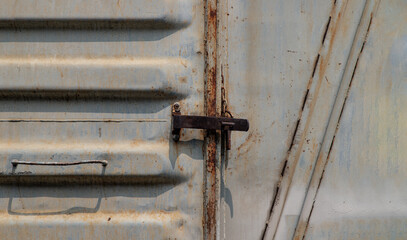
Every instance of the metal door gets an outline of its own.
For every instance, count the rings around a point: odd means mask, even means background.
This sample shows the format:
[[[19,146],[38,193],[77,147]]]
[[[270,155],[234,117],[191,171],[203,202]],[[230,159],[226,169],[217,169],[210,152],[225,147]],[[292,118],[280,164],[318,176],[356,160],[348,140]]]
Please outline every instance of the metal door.
[[[258,1],[229,0],[220,2],[220,29],[226,29],[220,35],[222,76],[226,97],[224,101],[227,109],[235,116],[247,116],[252,124],[249,133],[234,134],[231,151],[223,157],[223,166],[221,197],[222,218],[221,225],[222,239],[407,239],[405,192],[403,185],[406,179],[405,160],[407,155],[406,102],[407,82],[406,67],[406,2],[401,0],[378,1],[374,0],[304,0]]]
[[[0,143],[0,239],[201,239],[203,235],[204,135],[202,130],[183,130],[181,142],[175,143],[171,138],[171,110],[173,102],[179,102],[184,113],[204,115],[205,26],[204,2],[196,0],[40,0],[18,1],[0,0],[0,130],[1,134]]]
[[[298,239],[407,239],[406,201],[407,193],[405,186],[407,174],[406,167],[407,149],[407,30],[405,26],[407,19],[407,2],[400,0],[390,0],[388,1],[367,1],[354,45],[355,51],[348,57],[355,60],[351,74],[342,80],[341,87],[327,131],[329,138],[325,138],[322,148],[301,213],[295,236]]]

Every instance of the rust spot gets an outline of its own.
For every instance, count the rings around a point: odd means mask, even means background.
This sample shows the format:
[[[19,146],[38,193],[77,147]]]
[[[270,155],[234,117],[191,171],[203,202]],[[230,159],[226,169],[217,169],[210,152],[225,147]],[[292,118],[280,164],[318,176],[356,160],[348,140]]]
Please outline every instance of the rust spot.
[[[182,83],[187,83],[187,79],[184,75],[184,77],[179,77],[179,81]]]
[[[181,172],[185,170],[184,169],[183,166],[182,166],[178,164],[178,168]]]

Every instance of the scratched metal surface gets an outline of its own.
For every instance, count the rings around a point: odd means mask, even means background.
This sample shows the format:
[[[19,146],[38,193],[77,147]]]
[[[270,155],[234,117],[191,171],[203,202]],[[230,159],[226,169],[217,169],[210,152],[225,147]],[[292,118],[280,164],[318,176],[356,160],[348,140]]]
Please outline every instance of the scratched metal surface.
[[[199,130],[183,131],[182,142],[175,144],[170,139],[170,122],[171,104],[179,100],[183,113],[204,115],[204,48],[204,7],[202,1],[180,0],[120,0],[114,1],[46,0],[16,1],[0,0],[0,133],[0,239],[202,239],[203,189],[203,134]],[[45,166],[10,165],[13,159],[28,161],[51,161],[64,162],[86,160],[107,160],[109,165]]]
[[[360,52],[359,60],[353,77],[350,82],[348,94],[339,121],[339,125],[322,175],[314,181],[321,182],[316,192],[315,203],[303,215],[310,215],[308,222],[303,222],[306,239],[407,239],[406,218],[407,211],[405,202],[407,195],[405,184],[406,177],[407,137],[407,112],[406,108],[407,100],[407,30],[405,26],[407,19],[407,2],[400,0],[390,0],[388,1],[378,1],[377,11],[372,12],[371,25],[367,32],[366,42]],[[302,240],[302,235],[297,236]]]
[[[221,38],[222,80],[224,78],[229,111],[236,117],[248,118],[250,122],[250,129],[248,133],[232,132],[232,148],[226,157],[224,169],[222,195],[223,202],[222,239],[262,239],[271,227],[275,231],[276,226],[272,226],[269,218],[274,199],[288,153],[293,144],[297,123],[301,115],[307,90],[317,57],[322,44],[333,1],[319,1],[315,0],[303,1],[271,1],[267,0],[253,1],[228,0],[223,2],[220,9],[222,16],[220,29],[225,30],[219,33]],[[295,219],[285,217],[288,227],[295,227]]]
[[[233,134],[232,149],[225,158],[222,180],[223,239],[304,239],[345,239],[406,239],[403,205],[401,201],[404,195],[401,189],[403,163],[406,153],[401,146],[405,145],[407,133],[403,123],[404,90],[406,81],[405,66],[405,31],[399,21],[405,21],[405,4],[401,1],[363,1],[345,0],[323,1],[228,1],[224,2],[221,10],[227,17],[221,20],[221,26],[227,33],[220,33],[222,67],[229,111],[240,117],[248,116],[252,129],[247,133]],[[345,103],[353,105],[341,112]],[[342,120],[348,113],[348,121]],[[335,131],[341,118],[339,130]],[[319,184],[323,176],[321,191]],[[378,196],[379,192],[387,193]]]
[[[295,231],[299,232],[296,222],[304,220],[300,216],[303,209],[304,201],[313,201],[305,197],[311,195],[314,190],[309,184],[315,172],[319,171],[320,162],[330,145],[329,139],[334,137],[331,129],[335,129],[337,121],[333,121],[340,115],[340,109],[336,107],[344,96],[342,86],[346,86],[352,75],[369,23],[372,4],[368,1],[349,1],[336,1],[332,4],[326,27],[326,32],[319,53],[319,57],[315,64],[315,70],[310,80],[309,89],[293,145],[288,156],[287,168],[280,184],[280,194],[276,198],[276,203],[273,209],[273,213],[270,219],[271,225],[265,239],[291,239]],[[296,235],[296,239],[302,239]]]

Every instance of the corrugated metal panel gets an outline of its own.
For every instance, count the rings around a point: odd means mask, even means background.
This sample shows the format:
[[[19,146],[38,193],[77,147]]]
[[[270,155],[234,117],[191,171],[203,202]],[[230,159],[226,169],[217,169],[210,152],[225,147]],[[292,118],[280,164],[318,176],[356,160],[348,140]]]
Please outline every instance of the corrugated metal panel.
[[[184,113],[204,115],[204,63],[204,5],[199,1],[172,0],[138,1],[125,0],[111,1],[72,1],[52,0],[12,1],[2,0],[0,4],[0,94],[2,98],[0,106],[0,164],[2,173],[0,179],[0,239],[198,239],[202,237],[203,191],[202,187],[203,173],[202,131],[184,131],[183,141],[177,144],[170,140],[170,125],[171,103],[179,101]],[[11,165],[12,160],[39,162],[66,162],[86,160],[107,160],[109,165],[89,164],[70,166],[45,166]]]

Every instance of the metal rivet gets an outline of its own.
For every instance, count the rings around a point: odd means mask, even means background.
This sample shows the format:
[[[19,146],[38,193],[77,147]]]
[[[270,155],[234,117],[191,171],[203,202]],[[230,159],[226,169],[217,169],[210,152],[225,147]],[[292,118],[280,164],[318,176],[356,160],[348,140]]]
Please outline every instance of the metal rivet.
[[[173,104],[173,108],[174,112],[180,112],[180,104],[177,102]]]

